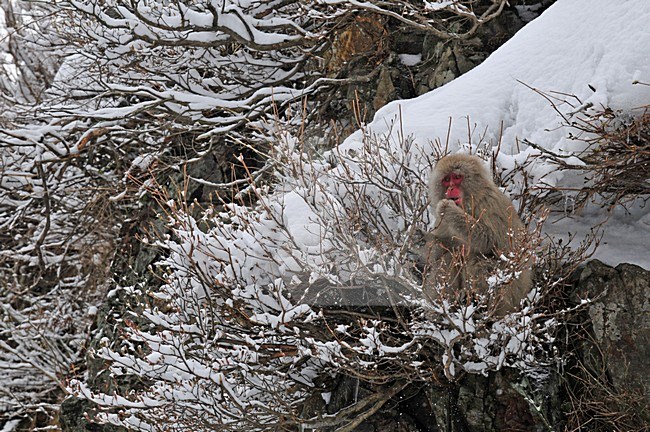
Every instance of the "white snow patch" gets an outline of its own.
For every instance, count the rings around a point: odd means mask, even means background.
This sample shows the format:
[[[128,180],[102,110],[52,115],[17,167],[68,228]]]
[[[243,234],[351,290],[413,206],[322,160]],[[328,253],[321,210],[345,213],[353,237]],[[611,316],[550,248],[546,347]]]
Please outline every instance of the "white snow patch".
[[[407,66],[413,66],[421,62],[422,60],[422,54],[399,54],[398,57],[401,63]]]

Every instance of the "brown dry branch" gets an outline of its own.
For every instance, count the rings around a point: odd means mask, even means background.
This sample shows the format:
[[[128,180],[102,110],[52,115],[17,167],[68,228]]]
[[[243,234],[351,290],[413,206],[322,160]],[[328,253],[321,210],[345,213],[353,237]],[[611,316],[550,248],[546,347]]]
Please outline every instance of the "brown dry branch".
[[[524,143],[540,152],[541,156],[561,170],[582,173],[586,179],[583,187],[569,189],[558,186],[537,189],[538,193],[533,194],[533,207],[542,204],[556,204],[564,191],[573,195],[575,210],[579,209],[592,202],[611,211],[618,206],[624,207],[639,200],[646,203],[650,196],[650,106],[642,106],[630,113],[617,112],[607,107],[596,108],[589,104],[585,104],[575,95],[546,94],[536,89],[532,89],[546,98],[563,119],[563,125],[567,130],[569,139],[583,143],[584,150],[580,154],[560,155],[537,144],[524,139]],[[569,103],[576,108],[568,114],[563,114],[557,106],[561,103]]]
[[[495,0],[490,2],[454,1],[437,9],[427,4],[421,5],[415,2],[398,0],[400,1],[384,2],[374,1],[353,3],[356,8],[373,13],[383,15],[399,21],[409,27],[419,30],[429,32],[442,39],[466,39],[472,36],[480,26],[499,16],[508,2],[504,0]],[[343,0],[338,3],[348,3]],[[333,1],[329,3],[337,3]]]

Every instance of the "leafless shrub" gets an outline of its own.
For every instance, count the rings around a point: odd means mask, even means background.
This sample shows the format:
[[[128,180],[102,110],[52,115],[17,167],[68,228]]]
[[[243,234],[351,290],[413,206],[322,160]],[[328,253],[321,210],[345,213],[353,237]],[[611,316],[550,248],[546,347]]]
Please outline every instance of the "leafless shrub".
[[[568,188],[550,186],[546,189],[540,188],[538,193],[534,194],[536,200],[553,204],[557,203],[559,197],[566,193],[572,195],[573,209],[579,209],[592,202],[609,210],[635,202],[647,202],[650,192],[650,114],[648,106],[642,106],[631,112],[616,111],[606,107],[596,107],[589,103],[583,103],[576,95],[559,95],[561,103],[573,107],[571,113],[565,114],[558,107],[558,95],[546,94],[533,89],[545,97],[562,118],[570,140],[580,144],[583,150],[569,155],[556,153],[524,139],[524,143],[540,151],[542,157],[562,171],[584,175],[584,186]]]
[[[422,293],[422,269],[417,253],[422,233],[432,226],[425,185],[434,150],[400,134],[391,139],[367,134],[361,142],[339,147],[316,159],[303,151],[299,139],[280,131],[271,156],[276,183],[271,186],[256,183],[254,174],[250,176],[247,204],[227,203],[198,212],[154,187],[173,235],[150,240],[168,252],[161,263],[163,286],[148,293],[156,302],[142,305],[149,325],[128,324],[124,329],[124,339],[117,344],[107,344],[92,354],[107,361],[111,374],[131,376],[148,384],[142,390],[113,394],[102,393],[77,380],[68,390],[97,404],[99,411],[97,420],[144,431],[162,421],[175,424],[179,430],[304,429],[319,430],[327,426],[350,430],[374,413],[411,382],[455,382],[467,374],[484,374],[510,366],[538,380],[550,366],[560,361],[553,337],[559,322],[571,309],[548,298],[563,289],[570,271],[584,258],[586,249],[575,251],[541,241],[542,214],[529,218],[531,229],[520,254],[506,257],[485,275],[495,276],[494,293],[470,293],[458,299],[428,299]],[[381,390],[329,416],[304,416],[301,405],[311,395],[320,393],[319,380],[337,374],[350,376]],[[522,309],[497,320],[491,314],[492,300],[520,260],[537,260],[540,276]]]
[[[448,38],[471,36],[479,24],[498,16],[506,1],[488,2],[479,7],[472,1],[451,2],[439,10],[424,10],[421,4],[374,2],[232,1],[214,2],[141,0],[130,2],[95,0],[41,2],[2,0],[0,4],[8,33],[0,41],[0,52],[5,63],[0,81],[0,219],[0,274],[3,308],[2,313],[0,361],[7,365],[1,372],[8,391],[0,399],[0,411],[38,407],[38,398],[31,397],[43,389],[57,388],[81,353],[94,306],[100,300],[115,247],[122,240],[120,231],[146,189],[133,180],[151,171],[166,176],[184,164],[207,156],[217,145],[261,143],[270,136],[263,126],[267,118],[305,97],[343,82],[323,75],[320,58],[336,29],[361,11],[393,17]],[[273,161],[252,176],[268,174],[275,165]],[[246,181],[235,177],[233,185],[243,185]],[[245,187],[238,199],[254,189]],[[26,383],[26,375],[38,376]]]

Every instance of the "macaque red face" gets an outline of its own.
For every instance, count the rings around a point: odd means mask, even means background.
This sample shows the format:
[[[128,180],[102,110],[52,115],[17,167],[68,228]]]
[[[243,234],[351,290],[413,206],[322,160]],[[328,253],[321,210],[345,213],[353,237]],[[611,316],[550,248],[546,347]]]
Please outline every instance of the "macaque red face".
[[[463,193],[461,187],[464,177],[461,173],[453,172],[446,175],[442,180],[442,185],[445,190],[445,198],[454,201],[455,204],[462,207]]]

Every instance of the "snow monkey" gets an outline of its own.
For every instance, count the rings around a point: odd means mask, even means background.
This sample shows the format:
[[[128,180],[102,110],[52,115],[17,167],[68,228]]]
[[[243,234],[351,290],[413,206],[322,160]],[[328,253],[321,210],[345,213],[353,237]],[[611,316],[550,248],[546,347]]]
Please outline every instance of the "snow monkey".
[[[499,317],[516,309],[532,287],[530,266],[525,262],[516,263],[514,270],[506,271],[509,267],[502,257],[509,257],[510,253],[523,246],[524,225],[518,216],[511,201],[495,185],[480,159],[476,156],[464,154],[453,154],[439,159],[432,172],[429,184],[431,204],[435,210],[436,226],[427,236],[427,259],[433,284],[426,280],[427,291],[436,298],[440,292],[447,298],[462,297],[470,293],[487,294],[488,286],[487,278],[498,273],[497,268],[504,270],[489,305]]]

